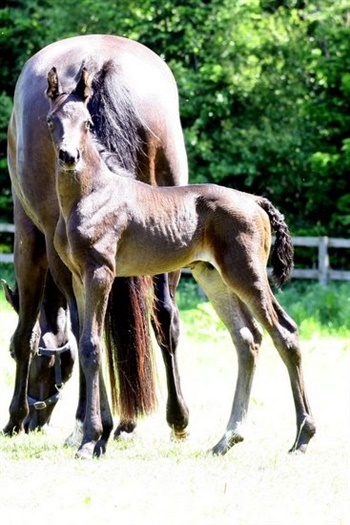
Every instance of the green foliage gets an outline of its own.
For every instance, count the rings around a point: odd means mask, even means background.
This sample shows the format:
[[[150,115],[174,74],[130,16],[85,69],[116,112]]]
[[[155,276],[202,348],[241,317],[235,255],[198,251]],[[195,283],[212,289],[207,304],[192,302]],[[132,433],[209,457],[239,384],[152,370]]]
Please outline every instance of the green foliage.
[[[330,334],[346,337],[350,337],[350,306],[349,283],[330,283],[327,287],[323,287],[318,284],[312,284],[298,281],[288,286],[285,291],[278,295],[278,300],[286,309],[291,316],[297,323],[303,336],[306,337],[311,337],[317,333],[325,336]]]
[[[350,299],[348,283],[331,283],[328,287],[323,287],[318,284],[302,281],[291,282],[282,292],[276,296],[280,303],[299,326],[301,336],[305,339],[310,339],[316,335],[325,337],[329,336],[350,337]],[[181,279],[178,295],[178,303],[181,313],[181,317],[187,326],[191,326],[190,330],[195,332],[199,338],[214,334],[225,329],[223,324],[218,320],[211,306],[199,293],[196,283],[191,279]]]
[[[332,282],[326,288],[316,283],[305,281],[294,281],[286,286],[281,292],[276,295],[277,299],[299,326],[303,338],[311,338],[316,334],[327,337],[328,336],[350,337],[350,305],[349,282]],[[182,277],[177,293],[177,302],[181,315],[181,319],[190,333],[196,333],[200,340],[215,337],[227,329],[217,317],[211,305],[192,277]],[[0,267],[0,279],[6,280],[12,288],[15,283],[13,265],[2,263]],[[3,291],[0,286],[0,307],[5,308],[10,308],[6,303]]]
[[[347,236],[350,222],[350,32],[347,0],[331,1],[273,0],[234,2],[230,0],[190,0],[186,2],[145,0],[141,4],[122,0],[116,5],[113,1],[71,0],[54,1],[20,0],[10,2],[0,12],[0,41],[3,53],[0,80],[0,177],[1,185],[0,208],[3,218],[9,219],[11,199],[5,157],[5,134],[15,80],[22,66],[29,56],[50,42],[75,34],[98,33],[113,33],[136,39],[147,45],[166,60],[175,74],[179,87],[181,114],[189,160],[191,182],[216,182],[268,196],[285,214],[293,234]]]

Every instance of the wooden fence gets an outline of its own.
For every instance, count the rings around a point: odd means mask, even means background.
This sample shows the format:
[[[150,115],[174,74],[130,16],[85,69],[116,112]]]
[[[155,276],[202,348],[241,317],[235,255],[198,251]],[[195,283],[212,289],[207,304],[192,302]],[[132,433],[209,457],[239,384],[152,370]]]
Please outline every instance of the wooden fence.
[[[350,271],[338,270],[332,268],[330,264],[329,252],[329,248],[337,248],[350,249],[350,239],[344,239],[330,238],[325,235],[320,237],[292,237],[294,247],[313,247],[318,249],[318,262],[317,267],[303,269],[297,268],[293,269],[292,278],[299,279],[309,279],[318,280],[320,284],[326,286],[329,281],[334,280],[339,280],[350,281]],[[0,223],[0,233],[15,233],[15,228],[13,224],[8,224]],[[13,254],[0,253],[0,263],[13,263]]]
[[[344,239],[330,238],[326,236],[322,236],[318,237],[292,237],[294,247],[313,247],[318,249],[318,264],[316,268],[304,269],[294,268],[292,275],[293,278],[309,279],[317,279],[321,285],[327,285],[328,282],[332,280],[339,280],[350,281],[350,271],[331,269],[329,257],[329,248],[350,248],[350,239]]]

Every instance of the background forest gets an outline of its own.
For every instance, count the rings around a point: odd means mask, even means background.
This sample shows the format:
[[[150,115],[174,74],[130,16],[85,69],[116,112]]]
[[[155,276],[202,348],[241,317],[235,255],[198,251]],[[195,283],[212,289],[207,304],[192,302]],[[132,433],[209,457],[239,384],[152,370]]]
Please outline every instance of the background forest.
[[[11,194],[6,162],[6,130],[11,109],[14,86],[20,70],[27,59],[46,44],[73,35],[91,33],[112,33],[138,40],[162,56],[172,69],[178,83],[182,121],[188,154],[191,182],[210,181],[267,196],[284,212],[294,235],[327,235],[335,237],[349,237],[350,215],[350,8],[348,0],[189,0],[185,1],[157,0],[60,0],[9,0],[0,10],[0,221],[12,222]]]

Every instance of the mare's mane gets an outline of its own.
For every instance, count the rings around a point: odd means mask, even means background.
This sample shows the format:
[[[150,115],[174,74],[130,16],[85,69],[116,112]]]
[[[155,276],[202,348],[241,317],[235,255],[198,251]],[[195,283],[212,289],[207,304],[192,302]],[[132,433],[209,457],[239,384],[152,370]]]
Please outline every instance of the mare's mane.
[[[138,157],[144,144],[144,130],[140,118],[136,112],[132,98],[129,92],[122,82],[112,82],[111,77],[118,75],[118,67],[111,59],[103,64],[102,68],[93,74],[92,83],[93,94],[88,103],[88,107],[93,123],[92,131],[100,154],[111,171],[120,172],[120,167],[136,177],[136,167],[138,163]],[[90,71],[96,69],[85,63],[81,65]]]
[[[101,142],[99,138],[93,135],[93,141],[96,147],[98,153],[100,157],[109,170],[113,173],[126,178],[136,179],[136,173],[127,169],[121,165],[120,160],[120,156],[116,153],[108,151]]]

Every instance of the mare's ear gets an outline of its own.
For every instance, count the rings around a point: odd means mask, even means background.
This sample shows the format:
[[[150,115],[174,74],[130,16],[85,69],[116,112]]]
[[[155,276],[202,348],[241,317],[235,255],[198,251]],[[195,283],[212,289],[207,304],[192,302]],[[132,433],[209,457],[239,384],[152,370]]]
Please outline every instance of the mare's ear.
[[[72,93],[72,94],[77,96],[79,97],[86,103],[92,94],[91,79],[87,69],[84,66],[81,70],[81,72],[80,77],[76,86]]]
[[[46,93],[47,97],[51,99],[52,100],[56,99],[62,92],[61,86],[58,78],[57,71],[55,67],[52,67],[48,74],[47,81],[48,79],[48,87]]]

